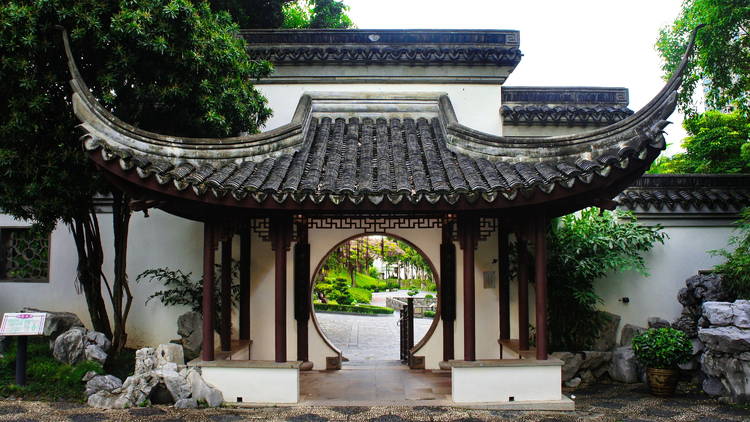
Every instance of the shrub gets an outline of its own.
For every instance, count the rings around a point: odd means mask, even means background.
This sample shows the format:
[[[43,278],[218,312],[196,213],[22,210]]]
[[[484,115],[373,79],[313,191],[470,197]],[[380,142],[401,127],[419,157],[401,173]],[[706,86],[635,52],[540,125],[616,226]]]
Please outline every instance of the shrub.
[[[424,312],[424,316],[430,318],[434,317],[436,314],[436,312],[431,310],[428,310]]]
[[[614,271],[635,270],[645,275],[645,262],[640,253],[650,250],[656,242],[663,243],[665,236],[660,226],[638,225],[633,214],[622,212],[602,212],[592,207],[575,214],[571,214],[554,221],[548,234],[549,241],[547,270],[548,274],[548,318],[550,330],[550,345],[552,349],[569,351],[586,350],[592,345],[606,321],[605,315],[596,308],[603,300],[595,293],[594,282]]]
[[[427,294],[423,297],[425,297],[425,299],[432,299],[435,297],[431,294]]]
[[[732,252],[725,249],[710,251],[711,254],[723,257],[727,260],[723,263],[718,265],[714,268],[722,277],[722,285],[733,298],[738,299],[750,299],[750,208],[747,208],[742,211],[740,218],[737,223],[738,229],[738,234],[730,238],[729,245],[736,247]]]
[[[363,288],[357,287],[353,287],[348,290],[349,293],[357,303],[368,304],[372,301],[372,291]]]
[[[391,314],[394,312],[391,308],[368,305],[342,305],[327,303],[329,304],[316,303],[314,306],[315,311],[347,312],[361,314]]]
[[[407,295],[412,296],[414,296],[418,294],[418,290],[414,289],[407,291]]]
[[[682,331],[671,328],[661,328],[659,329],[650,329],[643,333],[635,337],[632,341],[633,350],[637,359],[644,367],[662,369],[673,369],[679,364],[689,361],[692,356],[692,345],[686,334]]]

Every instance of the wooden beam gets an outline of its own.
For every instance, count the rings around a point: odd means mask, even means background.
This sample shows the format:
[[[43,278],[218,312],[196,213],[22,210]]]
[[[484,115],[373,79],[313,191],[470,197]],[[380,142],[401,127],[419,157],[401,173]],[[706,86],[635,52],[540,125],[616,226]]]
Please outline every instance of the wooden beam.
[[[503,226],[503,222],[498,221],[498,276],[499,284],[498,288],[499,296],[499,331],[501,340],[506,340],[510,339],[510,274],[509,249],[509,233],[507,227]]]
[[[243,229],[240,233],[240,267],[239,272],[240,282],[239,289],[240,293],[239,308],[239,336],[240,340],[250,340],[250,296],[251,274],[251,234],[250,229]]]
[[[275,256],[275,362],[287,362],[287,357],[286,350],[287,346],[286,335],[286,322],[287,276],[287,253],[289,249],[291,237],[291,228],[292,220],[290,216],[286,215],[277,215],[270,218],[270,232],[272,246]]]
[[[232,236],[230,235],[222,240],[221,255],[221,315],[220,342],[222,351],[231,351],[231,319],[232,297],[231,293],[232,277],[231,259],[232,257]]]
[[[535,282],[536,290],[535,295],[536,317],[536,356],[537,360],[544,360],[548,359],[547,328],[547,257],[546,236],[547,222],[546,218],[539,216],[535,222]]]
[[[476,323],[475,319],[476,315],[475,306],[475,250],[477,246],[478,238],[478,217],[464,215],[459,217],[459,236],[461,240],[461,246],[463,250],[463,279],[464,323],[464,360],[468,361],[472,361],[476,360]]]
[[[456,315],[456,254],[455,245],[452,238],[453,223],[446,220],[442,227],[442,240],[440,252],[440,289],[439,293],[440,301],[441,318],[443,326],[443,360],[447,361],[455,359],[454,346],[454,327]]]
[[[518,324],[519,350],[529,350],[529,336],[528,283],[528,266],[527,231],[527,225],[522,225],[517,235],[518,255]]]
[[[297,360],[304,362],[309,361],[309,353],[308,330],[310,314],[311,293],[310,288],[310,245],[308,239],[308,232],[307,223],[304,217],[297,224],[297,229],[298,239],[294,249],[294,289],[295,317],[297,324]]]
[[[214,361],[214,303],[213,299],[214,287],[214,231],[211,224],[204,223],[203,270],[203,290],[202,303],[203,323],[202,350],[201,355],[203,361]]]

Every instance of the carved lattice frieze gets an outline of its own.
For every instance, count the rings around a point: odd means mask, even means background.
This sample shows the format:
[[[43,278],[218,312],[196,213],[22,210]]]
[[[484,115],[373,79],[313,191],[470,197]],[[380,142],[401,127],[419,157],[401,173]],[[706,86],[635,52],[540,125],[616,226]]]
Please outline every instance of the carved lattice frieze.
[[[0,234],[2,241],[2,261],[0,266],[1,278],[5,280],[20,280],[43,281],[48,280],[49,268],[49,234],[26,228],[17,229],[1,229]]]

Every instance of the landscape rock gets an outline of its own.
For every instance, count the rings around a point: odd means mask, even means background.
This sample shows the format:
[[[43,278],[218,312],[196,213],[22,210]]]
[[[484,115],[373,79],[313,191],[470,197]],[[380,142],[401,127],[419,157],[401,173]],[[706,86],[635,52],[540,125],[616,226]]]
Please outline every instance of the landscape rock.
[[[624,346],[618,348],[613,351],[609,371],[609,375],[613,380],[624,383],[635,383],[639,382],[639,367],[632,347],[628,346]]]
[[[750,301],[744,300],[738,300],[733,303],[733,325],[740,328],[750,328]]]
[[[750,380],[746,374],[750,374],[750,362],[738,359],[732,355],[717,353],[712,351],[708,351],[702,355],[701,366],[704,373],[720,380],[726,392],[728,401],[735,403],[746,403],[750,398]]]
[[[732,324],[734,317],[732,307],[732,303],[726,302],[705,302],[703,305],[703,316],[711,326],[728,326]]]
[[[574,377],[567,381],[565,381],[564,385],[569,388],[576,388],[581,384],[582,380],[578,377]]]
[[[81,382],[87,382],[90,380],[94,377],[100,375],[95,371],[87,371],[82,378]]]
[[[621,317],[618,315],[607,312],[603,312],[605,315],[606,321],[593,345],[592,350],[605,352],[614,349],[617,345],[616,340]]]
[[[142,348],[136,351],[135,356],[135,369],[134,374],[137,375],[146,374],[156,369],[157,360],[154,348],[145,347],[147,348]]]
[[[86,359],[86,336],[85,328],[79,327],[74,327],[57,337],[54,343],[53,352],[53,357],[59,361],[68,364],[73,365]]]
[[[189,361],[199,357],[201,351],[202,341],[202,316],[199,312],[190,311],[180,316],[177,323],[178,327],[177,333],[181,336],[179,343],[183,346],[184,358]]]
[[[34,308],[26,307],[19,312],[24,313],[46,313],[43,335],[50,339],[51,346],[59,336],[74,327],[84,327],[84,325],[80,319],[76,314],[69,312],[61,312],[42,310]]]
[[[709,376],[704,379],[702,383],[702,388],[705,393],[713,397],[721,396],[726,394],[726,390],[724,386],[719,378]]]
[[[720,327],[699,329],[698,338],[702,341],[706,348],[715,351],[725,353],[740,353],[750,351],[750,330],[745,330],[732,326],[724,326]]]
[[[176,344],[162,344],[157,347],[155,353],[157,361],[157,367],[161,367],[168,363],[173,363],[177,365],[185,365],[185,359],[183,351],[183,346]]]
[[[697,337],[698,325],[697,323],[698,319],[692,314],[683,310],[682,314],[672,323],[672,328],[682,331],[690,338]]]
[[[223,395],[219,390],[205,382],[197,371],[193,370],[188,372],[187,379],[191,385],[192,393],[192,397],[198,401],[205,401],[209,407],[219,407],[223,402]]]
[[[610,362],[612,356],[612,352],[590,351],[584,351],[583,354],[584,360],[581,365],[581,370],[586,369],[592,369],[597,368]]]
[[[85,395],[88,397],[100,391],[105,391],[110,393],[114,390],[122,387],[123,383],[120,379],[112,375],[96,375],[87,381],[85,391]]]
[[[658,317],[652,317],[648,318],[648,329],[670,328],[671,326],[670,322],[662,318]]]
[[[646,328],[630,324],[625,324],[621,331],[621,337],[620,346],[628,346],[632,343],[632,339],[641,334],[647,330]]]
[[[197,408],[198,404],[196,399],[191,398],[187,398],[189,399],[181,399],[175,402],[174,407],[180,409],[188,409]]]
[[[94,331],[87,331],[86,336],[87,341],[90,345],[94,345],[101,349],[104,353],[109,352],[112,344],[110,340],[106,336],[106,335],[100,332]]]
[[[99,346],[95,345],[88,345],[85,349],[85,359],[90,361],[94,361],[99,363],[103,365],[106,363],[108,356]]]
[[[583,362],[583,358],[581,354],[577,353],[565,352],[556,352],[551,355],[552,358],[561,360],[564,362],[562,368],[562,381],[565,382],[573,378],[576,374],[581,366]]]

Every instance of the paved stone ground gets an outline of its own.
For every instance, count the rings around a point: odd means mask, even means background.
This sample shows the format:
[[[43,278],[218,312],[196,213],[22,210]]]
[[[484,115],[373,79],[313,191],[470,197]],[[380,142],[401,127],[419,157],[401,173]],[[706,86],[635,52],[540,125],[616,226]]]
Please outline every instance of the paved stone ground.
[[[703,395],[684,393],[669,399],[657,399],[648,394],[644,385],[599,384],[595,386],[575,392],[577,412],[539,412],[517,411],[476,410],[448,407],[423,406],[419,407],[389,407],[385,406],[369,407],[258,407],[180,410],[169,407],[140,408],[108,411],[90,408],[81,403],[20,401],[0,400],[0,421],[59,421],[82,422],[113,421],[198,421],[225,422],[244,421],[335,422],[362,421],[376,422],[447,421],[476,422],[491,421],[580,422],[663,422],[667,421],[712,422],[750,421],[750,410],[720,404]]]
[[[322,331],[331,342],[342,351],[343,355],[351,362],[392,360],[399,360],[399,339],[398,312],[388,316],[366,316],[342,314],[334,314],[317,312],[316,315]],[[432,319],[424,318],[415,318],[415,345],[424,336],[432,322]]]

